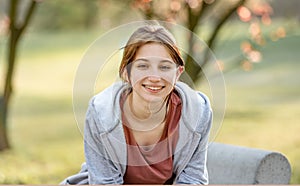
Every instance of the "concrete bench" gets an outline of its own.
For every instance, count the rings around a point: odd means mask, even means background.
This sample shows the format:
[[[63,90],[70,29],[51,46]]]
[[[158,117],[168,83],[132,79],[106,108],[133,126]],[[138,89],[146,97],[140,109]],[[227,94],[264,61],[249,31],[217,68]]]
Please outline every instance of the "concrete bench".
[[[209,184],[220,185],[238,184],[242,185],[261,184],[289,184],[291,173],[291,167],[286,157],[279,153],[257,149],[224,144],[216,143],[211,143],[208,148],[208,162]],[[88,184],[88,172],[86,164],[84,163],[79,173],[67,178],[59,184]]]
[[[289,162],[285,156],[277,152],[274,152],[251,148],[237,146],[218,143],[210,143],[208,150],[208,161],[209,183],[212,184],[288,184],[290,180],[291,174],[291,167]]]

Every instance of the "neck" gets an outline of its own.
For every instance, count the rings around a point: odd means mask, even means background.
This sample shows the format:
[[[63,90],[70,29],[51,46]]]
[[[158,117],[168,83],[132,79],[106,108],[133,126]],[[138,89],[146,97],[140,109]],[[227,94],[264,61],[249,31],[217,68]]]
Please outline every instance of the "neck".
[[[131,127],[137,130],[147,130],[152,129],[163,123],[164,123],[165,118],[167,113],[167,101],[164,100],[160,102],[155,102],[151,103],[144,101],[139,100],[141,99],[134,99],[134,98],[131,92],[127,98],[124,105],[125,110],[124,111],[126,117]]]
[[[130,109],[134,116],[140,119],[148,119],[154,116],[157,116],[157,114],[165,114],[166,110],[167,101],[165,100],[158,101],[154,102],[149,102],[139,98],[138,96],[134,96],[133,93],[131,93],[128,98]]]

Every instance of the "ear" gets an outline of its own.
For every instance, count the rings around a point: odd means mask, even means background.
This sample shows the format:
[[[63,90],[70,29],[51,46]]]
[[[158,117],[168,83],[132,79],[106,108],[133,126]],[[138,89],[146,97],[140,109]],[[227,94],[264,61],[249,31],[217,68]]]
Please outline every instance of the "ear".
[[[122,78],[124,81],[129,83],[129,79],[127,69],[125,68],[122,74]]]
[[[178,70],[177,68],[176,77],[176,82],[178,80],[181,75],[184,71],[185,70],[184,66],[179,66]]]

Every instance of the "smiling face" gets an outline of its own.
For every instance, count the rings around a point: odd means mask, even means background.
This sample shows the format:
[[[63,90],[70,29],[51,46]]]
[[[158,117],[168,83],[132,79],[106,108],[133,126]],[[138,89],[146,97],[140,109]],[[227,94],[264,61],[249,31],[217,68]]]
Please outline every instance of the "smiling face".
[[[130,73],[130,77],[126,76],[128,80],[132,86],[133,90],[133,100],[140,103],[145,102],[159,102],[164,101],[173,89],[176,82],[183,70],[183,67],[178,65],[173,62],[172,58],[165,47],[161,44],[152,42],[144,45],[139,48],[134,58],[134,60],[131,64]]]

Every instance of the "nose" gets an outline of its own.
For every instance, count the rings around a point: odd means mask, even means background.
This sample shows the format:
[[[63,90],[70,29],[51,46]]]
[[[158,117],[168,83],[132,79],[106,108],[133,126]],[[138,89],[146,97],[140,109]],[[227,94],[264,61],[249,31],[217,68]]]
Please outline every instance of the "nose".
[[[157,82],[161,80],[161,75],[158,68],[153,67],[148,70],[148,74],[147,77],[148,75],[148,80],[152,82]]]
[[[152,76],[148,76],[148,80],[152,82],[159,82],[161,79],[161,77],[156,75],[150,75]]]

